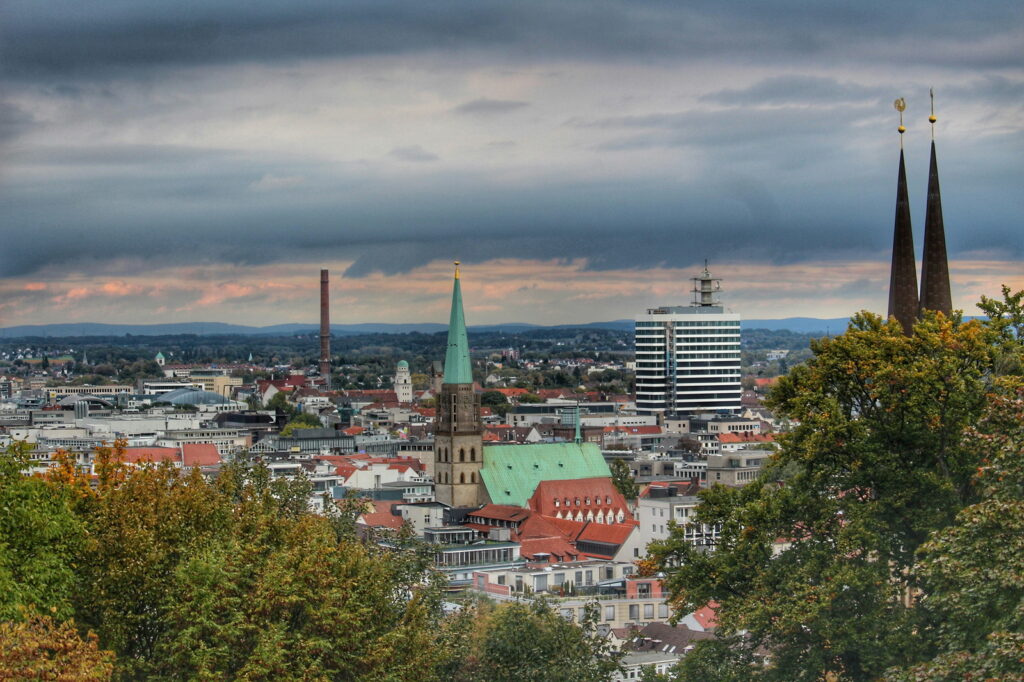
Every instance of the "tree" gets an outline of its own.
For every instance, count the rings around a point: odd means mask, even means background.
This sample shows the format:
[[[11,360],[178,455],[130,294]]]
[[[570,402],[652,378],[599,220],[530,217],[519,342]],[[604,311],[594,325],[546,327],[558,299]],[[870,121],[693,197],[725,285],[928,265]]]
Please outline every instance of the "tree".
[[[639,493],[638,485],[633,477],[628,465],[622,458],[617,458],[612,461],[610,466],[612,482],[613,486],[628,500],[635,500]]]
[[[296,429],[313,428],[321,428],[323,425],[318,417],[308,413],[302,412],[294,416],[281,430],[281,436],[287,437],[292,435]]]
[[[596,626],[598,613],[596,604],[586,606],[586,614],[579,625],[564,618],[543,599],[531,603],[515,602],[494,606],[484,603],[465,608],[446,628],[455,635],[449,637],[449,644],[458,654],[448,660],[440,670],[442,677],[459,682],[575,682],[608,681],[619,668],[620,654],[611,651],[606,638],[597,633]]]
[[[921,548],[912,575],[923,597],[918,601],[922,620],[920,637],[933,646],[928,661],[906,670],[892,670],[888,679],[904,681],[971,679],[1024,680],[1024,582],[1020,579],[1024,563],[1024,387],[1018,385],[992,401],[977,428],[969,430],[966,441],[984,455],[975,478],[982,500],[961,510],[954,524],[936,533]]]
[[[916,552],[932,533],[951,524],[958,510],[978,500],[974,477],[979,452],[961,441],[962,430],[977,421],[986,403],[994,357],[990,326],[928,313],[909,338],[895,325],[863,312],[854,317],[846,334],[812,343],[814,357],[782,378],[767,402],[777,414],[799,422],[760,479],[740,490],[716,486],[704,492],[695,521],[723,527],[715,553],[701,553],[684,540],[681,528],[650,550],[668,576],[665,583],[679,612],[689,612],[715,600],[720,632],[727,637],[746,632],[729,650],[737,665],[745,665],[759,646],[771,651],[772,666],[750,674],[747,679],[816,680],[826,674],[854,680],[876,679],[890,667],[926,657],[929,647],[916,636],[919,615],[906,602],[914,587],[910,576]],[[693,666],[723,663],[721,645],[702,645],[693,652]],[[777,538],[787,539],[789,546],[780,552],[775,545]]]
[[[72,511],[70,490],[55,488],[39,477],[23,475],[27,468],[29,445],[23,442],[15,442],[0,453],[0,620],[16,620],[21,618],[25,607],[31,606],[64,620],[72,615],[72,598],[75,591],[76,577],[74,558],[84,540],[84,527]]]
[[[80,637],[72,622],[57,622],[50,616],[29,611],[21,621],[0,622],[0,679],[9,680],[50,679],[89,682],[103,682],[112,678],[114,656],[112,652],[99,650],[96,635],[90,632],[84,638]]]

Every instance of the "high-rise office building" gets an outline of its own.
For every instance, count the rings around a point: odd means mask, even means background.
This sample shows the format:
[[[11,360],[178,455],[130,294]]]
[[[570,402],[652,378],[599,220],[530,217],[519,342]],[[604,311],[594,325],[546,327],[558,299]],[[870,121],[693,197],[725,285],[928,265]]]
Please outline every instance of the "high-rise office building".
[[[691,305],[653,308],[635,319],[636,377],[636,405],[640,414],[709,413],[734,413],[740,411],[741,384],[740,363],[740,314],[727,313],[717,298],[720,289],[720,280],[712,278],[706,266],[700,277],[694,278],[693,301]]]

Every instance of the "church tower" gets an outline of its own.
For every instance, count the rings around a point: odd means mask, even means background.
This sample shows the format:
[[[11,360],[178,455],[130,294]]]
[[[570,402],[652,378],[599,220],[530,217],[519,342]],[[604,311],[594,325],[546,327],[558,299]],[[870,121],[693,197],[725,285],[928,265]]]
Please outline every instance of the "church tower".
[[[394,388],[398,402],[404,404],[413,402],[413,390],[409,365],[407,361],[401,360],[397,365],[396,374],[394,380]]]
[[[932,91],[932,107],[929,119],[932,129],[932,136],[926,211],[923,260],[921,278],[920,309],[941,312],[948,317],[951,313],[952,307],[947,256],[934,136],[934,125],[937,119],[934,114],[934,95]]]
[[[487,502],[480,473],[483,462],[483,447],[479,397],[474,392],[468,342],[462,303],[459,266],[456,260],[456,264],[443,380],[437,400],[437,408],[434,429],[434,462],[435,496],[438,501],[456,507],[479,507]]]
[[[905,101],[899,97],[894,106],[900,113],[900,123],[898,130],[900,137],[900,150],[894,232],[888,306],[887,316],[896,319],[901,325],[905,334],[910,335],[918,312],[919,304],[918,300],[917,277],[903,147],[903,135],[906,129],[903,125],[902,114],[905,108]]]

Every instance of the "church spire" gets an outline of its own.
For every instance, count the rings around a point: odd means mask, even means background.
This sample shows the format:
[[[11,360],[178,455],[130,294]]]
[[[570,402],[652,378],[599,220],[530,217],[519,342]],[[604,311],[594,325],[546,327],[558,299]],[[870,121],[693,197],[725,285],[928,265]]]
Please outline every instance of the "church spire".
[[[455,273],[444,370],[443,384],[473,384],[468,342],[463,309],[460,281],[459,262],[455,261]]]
[[[952,310],[948,265],[934,137],[934,126],[936,119],[934,112],[934,93],[931,92],[932,108],[929,120],[932,126],[932,136],[925,224],[924,249],[921,278],[920,309],[941,312],[948,316]]]
[[[894,107],[900,112],[900,123],[898,130],[900,137],[900,150],[896,205],[888,307],[887,316],[895,318],[901,325],[907,335],[911,335],[913,324],[918,313],[917,278],[903,147],[902,141],[905,130],[902,119],[902,113],[905,108],[905,101],[901,97],[895,101]]]

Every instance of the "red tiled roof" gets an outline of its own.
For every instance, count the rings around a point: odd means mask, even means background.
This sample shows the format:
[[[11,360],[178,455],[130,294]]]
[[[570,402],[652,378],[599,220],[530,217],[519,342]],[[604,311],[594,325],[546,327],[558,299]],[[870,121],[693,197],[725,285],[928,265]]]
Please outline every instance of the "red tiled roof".
[[[365,427],[359,426],[352,426],[342,430],[342,433],[353,436],[362,434],[366,430]]]
[[[728,432],[719,434],[719,442],[723,444],[748,443],[755,443],[774,442],[774,436],[771,434],[761,434],[750,432]]]
[[[717,602],[712,601],[692,614],[694,618],[705,630],[717,627],[717,616],[716,612],[719,605]]]
[[[524,395],[529,392],[524,388],[517,388],[500,388],[492,389],[502,394],[507,397]]]
[[[397,530],[402,527],[404,520],[401,516],[392,513],[392,509],[395,502],[389,501],[373,501],[372,504],[375,511],[363,513],[360,517],[360,521],[367,526],[379,528],[382,527]]]
[[[470,517],[475,517],[518,522],[524,520],[530,516],[530,510],[524,508],[511,505],[489,504],[469,514]]]
[[[563,538],[553,537],[549,538],[525,539],[520,544],[520,555],[529,560],[533,560],[540,554],[546,554],[550,556],[550,560],[557,562],[575,560],[581,553]]]
[[[577,538],[577,541],[590,541],[616,545],[621,545],[627,540],[629,536],[638,525],[637,521],[631,521],[621,524],[606,524],[588,523]]]
[[[585,518],[588,512],[608,514],[611,510],[617,515],[620,510],[624,513],[627,520],[632,518],[626,500],[613,486],[610,478],[604,477],[589,478],[555,481],[543,481],[539,484],[528,502],[531,509],[546,516],[554,517],[560,514],[570,513],[575,517],[578,512],[582,512]]]
[[[124,454],[119,460],[125,463],[133,463],[150,462],[155,463],[164,462],[181,463],[181,455],[178,448],[168,447],[129,447],[124,450]]]
[[[183,465],[187,467],[204,466],[213,466],[221,463],[221,457],[215,445],[211,444],[182,444],[182,455]]]

